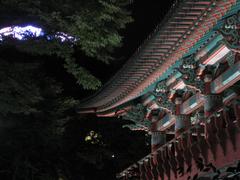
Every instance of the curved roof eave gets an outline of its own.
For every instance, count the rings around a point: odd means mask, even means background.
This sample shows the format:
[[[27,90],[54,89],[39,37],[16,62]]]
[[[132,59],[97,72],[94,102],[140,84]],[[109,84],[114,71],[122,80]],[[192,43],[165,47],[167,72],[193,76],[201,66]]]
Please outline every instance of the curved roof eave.
[[[238,1],[234,0],[225,1],[221,0],[216,1],[210,0],[202,0],[198,1],[188,0],[180,1],[175,3],[165,18],[162,23],[160,23],[154,31],[138,50],[116,74],[98,93],[82,103],[80,108],[94,108],[99,113],[110,110],[142,95],[145,91],[147,89],[166,73],[170,67],[176,65],[177,61],[193,47],[200,39],[204,37],[231,8]]]

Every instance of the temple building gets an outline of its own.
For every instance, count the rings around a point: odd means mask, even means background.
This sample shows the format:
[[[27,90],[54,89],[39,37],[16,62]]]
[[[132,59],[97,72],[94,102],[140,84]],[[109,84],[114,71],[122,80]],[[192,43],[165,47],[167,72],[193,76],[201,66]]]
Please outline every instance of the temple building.
[[[98,93],[84,101],[79,109],[79,113],[94,113],[98,116],[107,117],[118,116],[133,122],[126,126],[133,130],[143,130],[151,134],[151,153],[126,169],[118,174],[116,178],[123,179],[160,180],[220,179],[240,177],[240,45],[240,0],[177,0],[165,17],[126,63]]]

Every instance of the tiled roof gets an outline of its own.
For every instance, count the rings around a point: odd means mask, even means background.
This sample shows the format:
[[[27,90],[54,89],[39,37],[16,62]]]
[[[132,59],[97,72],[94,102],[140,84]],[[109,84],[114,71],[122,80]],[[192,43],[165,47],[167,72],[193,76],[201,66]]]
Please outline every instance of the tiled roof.
[[[193,47],[193,45],[199,41],[225,14],[236,2],[236,0],[180,0],[174,4],[164,19],[157,27],[151,35],[144,42],[142,46],[138,48],[136,52],[108,83],[107,82],[98,93],[81,103],[80,112],[82,108],[94,108],[96,112],[103,112],[116,107],[137,97],[148,87],[152,84],[170,67]]]

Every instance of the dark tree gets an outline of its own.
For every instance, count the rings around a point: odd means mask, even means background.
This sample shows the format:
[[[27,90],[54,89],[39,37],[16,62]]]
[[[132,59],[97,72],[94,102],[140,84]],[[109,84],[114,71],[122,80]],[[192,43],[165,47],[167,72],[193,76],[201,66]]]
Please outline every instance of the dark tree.
[[[28,24],[34,24],[44,29],[44,35],[39,38],[30,38],[32,34],[27,34],[28,41],[19,43],[15,46],[21,51],[37,55],[55,55],[65,60],[64,66],[68,72],[72,74],[77,79],[77,83],[83,86],[84,89],[93,89],[95,90],[101,86],[101,82],[86,69],[80,66],[78,61],[82,61],[75,58],[74,55],[77,52],[81,52],[85,55],[101,61],[107,63],[112,59],[111,54],[115,48],[120,46],[122,38],[119,34],[119,30],[125,28],[126,24],[132,21],[128,11],[124,7],[129,3],[128,0],[118,0],[114,1],[110,0],[83,0],[79,1],[71,0],[48,0],[50,1],[40,0],[33,1],[29,0],[6,0],[0,1],[0,27]],[[64,43],[62,38],[65,38]]]
[[[81,66],[82,59],[77,59],[79,54],[107,63],[112,60],[112,51],[121,45],[121,37],[118,32],[133,20],[124,8],[128,5],[128,0],[83,0],[79,1],[69,0],[51,0],[47,1],[41,0],[0,0],[0,28],[8,26],[25,25],[31,24],[42,28],[45,33],[38,38],[29,32],[24,34],[24,38],[20,41],[11,37],[4,37],[0,44],[0,179],[24,180],[28,179],[43,180],[53,180],[110,179],[114,179],[116,169],[122,169],[137,159],[143,156],[148,152],[142,151],[136,154],[140,146],[144,146],[145,133],[130,132],[126,129],[119,131],[123,124],[119,120],[109,119],[105,125],[94,117],[82,117],[74,111],[79,102],[75,99],[66,95],[62,85],[45,69],[50,60],[65,66],[66,71],[73,75],[78,83],[85,89],[91,89],[95,90],[101,86],[101,82],[85,68]],[[92,130],[99,136],[93,141],[84,141]],[[109,125],[109,121],[116,121],[116,124]],[[49,70],[56,68],[47,66]],[[102,123],[97,126],[98,120]],[[134,144],[134,138],[138,143]],[[95,129],[91,127],[100,127]]]

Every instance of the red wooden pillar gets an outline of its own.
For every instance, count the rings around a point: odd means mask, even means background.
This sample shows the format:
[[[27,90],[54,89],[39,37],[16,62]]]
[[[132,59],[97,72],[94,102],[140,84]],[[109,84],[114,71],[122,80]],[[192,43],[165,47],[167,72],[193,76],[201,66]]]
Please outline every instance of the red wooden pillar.
[[[153,157],[151,157],[150,160],[150,165],[153,177],[153,180],[157,180],[158,178],[157,165],[157,163],[154,163]]]
[[[197,125],[197,127],[195,129],[197,136],[196,140],[195,138],[194,140],[193,137],[189,132],[189,137],[191,145],[190,152],[191,150],[191,154],[194,160],[197,161],[200,155],[200,151],[198,137],[199,133],[198,135],[199,131],[198,133],[199,129],[198,131],[200,125]],[[200,135],[201,137],[201,134]]]
[[[215,121],[214,116],[212,116],[215,111],[223,105],[222,96],[221,94],[213,94],[211,93],[211,89],[212,75],[210,74],[205,74],[204,78],[205,86],[205,90],[204,94],[205,94],[204,100],[205,98],[204,107],[205,125],[205,137],[208,145],[212,153],[214,158],[216,158],[216,150],[218,139],[216,135],[217,135],[217,130]]]
[[[170,180],[171,176],[170,178],[171,173],[170,169],[169,160],[167,149],[167,147],[164,147],[162,150],[161,156],[162,155],[163,164],[164,172],[166,176],[168,179],[169,180]]]
[[[153,177],[151,169],[149,162],[149,159],[145,159],[147,160],[144,160],[143,164],[145,169],[146,174],[144,175],[146,175],[146,179],[148,180],[152,180]]]
[[[164,170],[163,166],[164,166],[162,157],[161,153],[163,152],[160,150],[158,150],[157,153],[157,165],[158,179],[164,180]]]
[[[164,132],[156,131],[154,132],[152,132],[151,137],[151,151],[153,155],[153,160],[156,165],[157,163],[157,156],[155,152],[157,151],[157,149],[166,143],[166,134]]]
[[[181,114],[180,109],[180,107],[182,103],[182,98],[178,97],[175,100],[176,107],[175,116],[175,136],[176,138],[183,132],[188,129],[191,125],[190,119],[188,115]]]
[[[206,164],[208,161],[208,145],[206,139],[206,135],[204,135],[202,136],[203,133],[206,132],[205,127],[204,125],[203,127],[201,123],[196,129],[197,135],[197,144],[200,151],[201,155],[205,162]]]
[[[217,109],[223,105],[222,96],[221,94],[213,94],[211,93],[211,89],[212,75],[210,74],[205,74],[204,79],[205,84],[205,88],[204,95],[205,93],[204,112],[205,118],[207,118],[214,113],[216,109]]]
[[[220,115],[222,114],[216,114],[218,115],[214,117],[214,120],[216,128],[216,135],[218,139],[218,141],[222,149],[224,155],[226,155],[226,144],[227,138],[226,129],[225,122],[222,116]]]
[[[140,176],[140,180],[147,180],[146,175],[146,173],[143,162],[140,162],[139,165]]]
[[[222,115],[226,123],[226,128],[227,134],[230,139],[233,146],[234,150],[236,150],[236,127],[234,123],[232,122],[235,120],[231,119],[230,120],[229,109],[226,107],[224,107],[222,113]]]
[[[175,142],[176,158],[178,166],[178,171],[179,169],[178,173],[180,176],[181,177],[183,175],[184,171],[184,160],[182,147],[180,142],[178,140]]]
[[[171,169],[173,172],[175,178],[177,178],[177,162],[175,154],[175,145],[173,142],[169,144],[168,149],[169,163],[171,167]],[[172,176],[171,178],[173,178]]]
[[[217,135],[217,131],[215,126],[214,117],[212,117],[208,119],[205,125],[206,135],[206,137],[205,137],[209,147],[213,155],[214,159],[216,159],[216,150],[218,142],[217,136],[215,135]]]
[[[240,127],[240,102],[236,100],[235,101],[233,104],[234,111],[236,118],[236,122],[237,120],[238,127]]]

